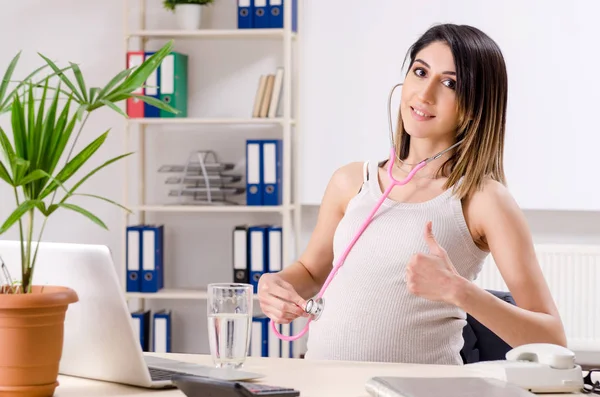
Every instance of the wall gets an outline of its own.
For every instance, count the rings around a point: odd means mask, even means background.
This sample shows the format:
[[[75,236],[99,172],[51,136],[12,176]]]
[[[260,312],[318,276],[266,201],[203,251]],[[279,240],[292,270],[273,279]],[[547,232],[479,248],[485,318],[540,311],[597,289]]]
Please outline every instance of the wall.
[[[596,47],[596,19],[600,3],[588,1],[567,2],[555,0],[532,0],[524,1],[430,0],[425,7],[415,7],[409,1],[381,1],[375,6],[365,6],[361,0],[330,0],[321,2],[309,2],[303,13],[309,26],[304,36],[302,65],[306,78],[302,103],[305,155],[320,161],[306,163],[302,178],[302,204],[317,204],[330,176],[340,165],[353,161],[388,158],[389,150],[387,99],[391,88],[402,81],[407,70],[401,68],[409,47],[433,24],[448,22],[473,25],[487,33],[499,46],[505,59],[508,76],[508,102],[504,157],[505,169],[513,194],[520,205],[532,210],[600,210],[600,185],[593,183],[598,177],[594,151],[600,143],[597,135],[591,131],[588,118],[580,115],[594,113],[599,101],[592,93],[600,89],[600,83],[593,78],[583,81],[573,73],[585,64],[594,64],[600,61],[600,54],[586,49]],[[402,88],[394,92],[392,113],[394,127]],[[585,54],[585,61],[565,61],[566,54]],[[346,15],[342,18],[332,18],[341,8]]]
[[[26,0],[4,4],[1,31],[11,40],[6,40],[0,58],[0,65],[3,70],[17,50],[23,49],[19,76],[42,63],[36,52],[41,52],[62,64],[68,61],[78,62],[90,84],[99,85],[106,82],[123,67],[124,54],[123,25],[123,9],[121,0],[105,0],[101,2],[83,2],[72,0],[54,0],[51,5],[43,1]],[[237,116],[250,113],[259,73],[271,70],[278,62],[278,45],[270,42],[202,41],[177,41],[177,48],[190,53],[193,66],[190,83],[196,87],[191,102],[192,111],[198,116]],[[277,222],[277,215],[241,214],[154,214],[148,220],[167,223],[167,286],[203,286],[209,282],[229,280],[230,247],[228,237],[232,227],[238,223]],[[278,129],[258,129],[199,127],[194,126],[171,128],[153,126],[148,129],[148,184],[149,201],[160,202],[164,200],[164,175],[156,173],[158,166],[170,162],[181,162],[192,148],[215,148],[225,161],[242,165],[243,141],[247,136],[278,136]],[[121,269],[122,247],[121,240],[122,212],[112,205],[89,199],[73,201],[84,205],[106,222],[111,231],[104,231],[80,215],[64,211],[56,213],[48,224],[43,238],[48,241],[106,244],[112,249],[117,269]],[[600,243],[600,214],[588,212],[528,211],[526,215],[537,242],[565,242]],[[153,308],[172,308],[175,314],[174,321],[173,346],[175,351],[201,353],[208,352],[204,300],[151,302]],[[82,145],[110,127],[112,132],[93,162],[79,172],[80,176],[103,160],[123,152],[122,136],[124,124],[121,117],[108,110],[102,110],[91,118],[82,136]],[[120,202],[122,198],[124,163],[113,165],[95,176],[84,185],[83,192],[103,195]],[[206,12],[205,19],[212,27],[221,23],[231,28],[233,21],[226,1]],[[303,246],[305,245],[315,224],[318,206],[306,206],[303,213]],[[0,184],[0,220],[4,220],[13,208],[12,193]],[[173,26],[173,16],[161,10],[158,0],[147,0],[155,6],[149,10],[162,26]],[[11,239],[18,237],[14,228],[0,238]],[[220,137],[208,144],[207,137]],[[1,125],[6,128],[6,118],[2,118]]]

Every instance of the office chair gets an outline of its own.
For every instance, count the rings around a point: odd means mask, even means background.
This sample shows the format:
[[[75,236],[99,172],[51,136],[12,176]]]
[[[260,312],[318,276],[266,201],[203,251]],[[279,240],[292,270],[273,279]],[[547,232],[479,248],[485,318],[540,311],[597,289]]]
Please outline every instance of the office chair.
[[[504,360],[506,353],[512,348],[506,342],[474,318],[467,313],[467,323],[463,329],[464,345],[460,353],[464,363],[467,364],[481,361]],[[490,290],[486,290],[490,293],[516,306],[516,303],[509,292]]]

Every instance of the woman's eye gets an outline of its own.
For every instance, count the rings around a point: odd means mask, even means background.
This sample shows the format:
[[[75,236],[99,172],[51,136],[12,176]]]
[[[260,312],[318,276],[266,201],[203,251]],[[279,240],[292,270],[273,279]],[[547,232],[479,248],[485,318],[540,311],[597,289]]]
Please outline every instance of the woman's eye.
[[[420,76],[418,77],[423,77],[425,75],[425,71],[421,68],[416,68],[414,71],[415,75]]]
[[[455,81],[451,79],[447,79],[449,80],[445,80],[444,83],[446,86],[452,89],[455,89],[456,87],[456,81]]]

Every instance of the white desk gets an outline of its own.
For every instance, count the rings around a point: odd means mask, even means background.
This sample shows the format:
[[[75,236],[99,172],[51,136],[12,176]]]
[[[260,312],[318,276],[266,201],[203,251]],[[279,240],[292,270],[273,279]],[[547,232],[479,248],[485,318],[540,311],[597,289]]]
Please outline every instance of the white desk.
[[[418,376],[427,377],[482,376],[482,373],[460,366],[447,366],[379,363],[324,361],[317,362],[303,359],[277,359],[249,357],[244,366],[245,370],[266,374],[266,377],[259,379],[259,383],[290,387],[300,390],[300,397],[369,397],[363,385],[370,378],[376,376]],[[81,397],[134,396],[183,397],[183,393],[177,389],[161,390],[151,390],[59,375],[59,384],[54,397]],[[183,361],[212,365],[209,355],[162,354],[161,356]],[[567,397],[585,395],[574,392],[574,394],[543,394],[544,397],[558,396]]]

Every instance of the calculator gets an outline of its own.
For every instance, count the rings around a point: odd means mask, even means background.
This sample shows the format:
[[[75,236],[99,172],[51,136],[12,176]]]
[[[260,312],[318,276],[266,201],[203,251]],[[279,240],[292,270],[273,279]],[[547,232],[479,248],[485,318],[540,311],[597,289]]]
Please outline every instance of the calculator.
[[[177,374],[172,376],[171,380],[174,386],[184,393],[188,397],[286,397],[291,397],[300,396],[300,392],[292,388],[281,387],[248,382],[232,381],[228,381],[195,375]]]

